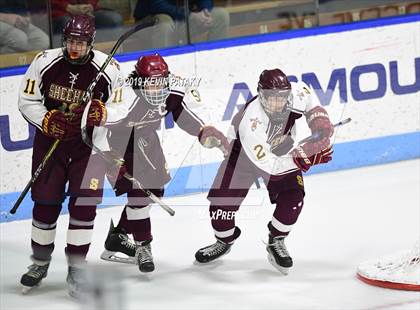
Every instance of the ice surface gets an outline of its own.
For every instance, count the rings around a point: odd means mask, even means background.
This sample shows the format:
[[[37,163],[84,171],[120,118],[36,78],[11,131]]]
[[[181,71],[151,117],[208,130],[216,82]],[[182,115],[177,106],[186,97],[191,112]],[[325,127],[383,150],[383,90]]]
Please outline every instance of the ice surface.
[[[176,215],[172,218],[158,207],[154,207],[151,213],[154,239],[152,244],[156,267],[155,272],[149,275],[140,274],[136,266],[111,263],[99,260],[107,232],[110,218],[118,221],[121,208],[116,207],[98,210],[91,249],[88,258],[90,263],[119,270],[122,280],[125,309],[420,309],[420,294],[416,292],[397,291],[370,286],[356,279],[355,272],[358,264],[368,259],[410,248],[418,238],[420,227],[420,159],[385,165],[309,176],[305,178],[306,197],[302,213],[286,242],[295,264],[287,277],[282,276],[268,262],[263,241],[267,241],[267,224],[274,209],[269,203],[265,189],[251,191],[239,213],[237,223],[242,228],[242,235],[234,245],[230,254],[211,264],[200,266],[194,264],[194,254],[197,249],[213,242],[213,234],[207,214],[208,204],[203,193],[164,200],[176,210]],[[48,276],[40,286],[25,296],[21,295],[19,281],[21,275],[29,264],[31,220],[0,224],[0,309],[79,309],[84,306],[76,302],[67,295],[65,280],[67,270],[64,255],[65,235],[68,219],[68,215],[60,217],[57,230],[56,247]]]

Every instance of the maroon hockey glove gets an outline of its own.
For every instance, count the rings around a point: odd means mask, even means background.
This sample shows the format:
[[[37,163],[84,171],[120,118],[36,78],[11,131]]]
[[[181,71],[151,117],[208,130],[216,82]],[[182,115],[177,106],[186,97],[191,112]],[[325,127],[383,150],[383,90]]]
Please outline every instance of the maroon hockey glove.
[[[44,118],[42,122],[42,130],[44,134],[50,137],[61,140],[69,140],[81,135],[80,129],[80,125],[73,125],[71,121],[69,121],[66,115],[62,112],[58,110],[51,110],[45,114]]]
[[[313,137],[314,135],[314,140],[320,140],[324,138],[328,138],[332,136],[334,132],[334,128],[329,119],[328,113],[324,108],[320,106],[316,106],[316,107],[310,110],[306,115],[307,124],[311,130]]]
[[[89,127],[95,126],[99,126],[103,125],[106,121],[107,117],[107,111],[105,106],[103,102],[97,99],[93,99],[90,106],[87,118],[86,125]],[[72,111],[77,115],[82,115],[84,110],[84,106],[80,106],[76,108]]]
[[[202,127],[198,136],[198,138],[200,142],[204,147],[209,148],[217,147],[223,152],[224,156],[227,156],[229,147],[229,143],[227,139],[224,134],[212,126],[206,126]]]
[[[313,143],[308,143],[305,144],[294,149],[291,153],[294,161],[297,166],[304,172],[308,171],[310,167],[316,165],[329,162],[332,158],[333,150],[331,144],[322,150],[316,153],[311,152],[313,149],[313,145],[309,145]]]

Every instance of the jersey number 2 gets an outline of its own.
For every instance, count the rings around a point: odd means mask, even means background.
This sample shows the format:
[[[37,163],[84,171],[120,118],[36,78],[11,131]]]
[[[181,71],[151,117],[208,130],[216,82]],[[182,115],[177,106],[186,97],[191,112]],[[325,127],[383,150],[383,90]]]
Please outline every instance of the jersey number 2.
[[[266,154],[263,150],[263,146],[260,144],[254,146],[254,151],[256,151],[256,157],[259,161],[260,160],[266,156]]]
[[[35,86],[35,80],[27,79],[26,82],[26,86],[24,92],[24,93],[32,95],[36,93],[34,92]]]

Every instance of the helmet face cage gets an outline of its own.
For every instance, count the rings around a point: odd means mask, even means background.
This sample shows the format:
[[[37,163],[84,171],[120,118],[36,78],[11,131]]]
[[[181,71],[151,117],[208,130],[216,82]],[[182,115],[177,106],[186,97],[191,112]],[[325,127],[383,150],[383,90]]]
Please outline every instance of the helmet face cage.
[[[164,105],[170,93],[169,77],[157,76],[154,77],[147,77],[143,78],[141,84],[140,91],[142,95],[148,103],[154,106]]]
[[[258,91],[260,101],[263,108],[266,113],[271,120],[276,121],[280,121],[286,118],[290,114],[287,108],[290,104],[291,100],[291,90],[289,89],[284,90],[274,89],[265,89],[259,88]]]
[[[82,64],[86,63],[89,57],[89,55],[93,47],[92,45],[93,41],[93,39],[87,39],[79,37],[73,36],[68,36],[64,35],[63,38],[62,45],[63,43],[63,53],[66,58],[66,60],[73,64]],[[77,58],[73,56],[68,47],[69,41],[76,41],[75,45],[80,46],[81,42],[86,42],[86,50],[84,54]]]

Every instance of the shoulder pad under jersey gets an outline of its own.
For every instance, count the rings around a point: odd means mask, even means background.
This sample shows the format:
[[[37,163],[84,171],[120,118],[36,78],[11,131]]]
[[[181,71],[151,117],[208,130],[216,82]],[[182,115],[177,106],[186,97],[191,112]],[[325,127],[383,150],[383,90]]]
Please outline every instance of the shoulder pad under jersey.
[[[113,58],[111,60],[105,69],[105,73],[112,81],[113,79],[121,74],[121,67],[118,61]],[[108,56],[108,55],[102,52],[97,50],[93,50],[94,54],[94,56],[92,60],[91,60],[99,70],[104,63]],[[122,80],[121,83],[123,82]]]
[[[293,82],[291,83],[292,87],[292,108],[296,110],[302,111],[302,112],[306,110],[307,106],[311,104],[312,96],[312,90],[306,83],[302,82]]]
[[[37,63],[37,65],[39,69],[39,71],[62,58],[63,56],[62,48],[58,48],[54,49],[51,49],[42,51],[37,54],[34,59]]]

